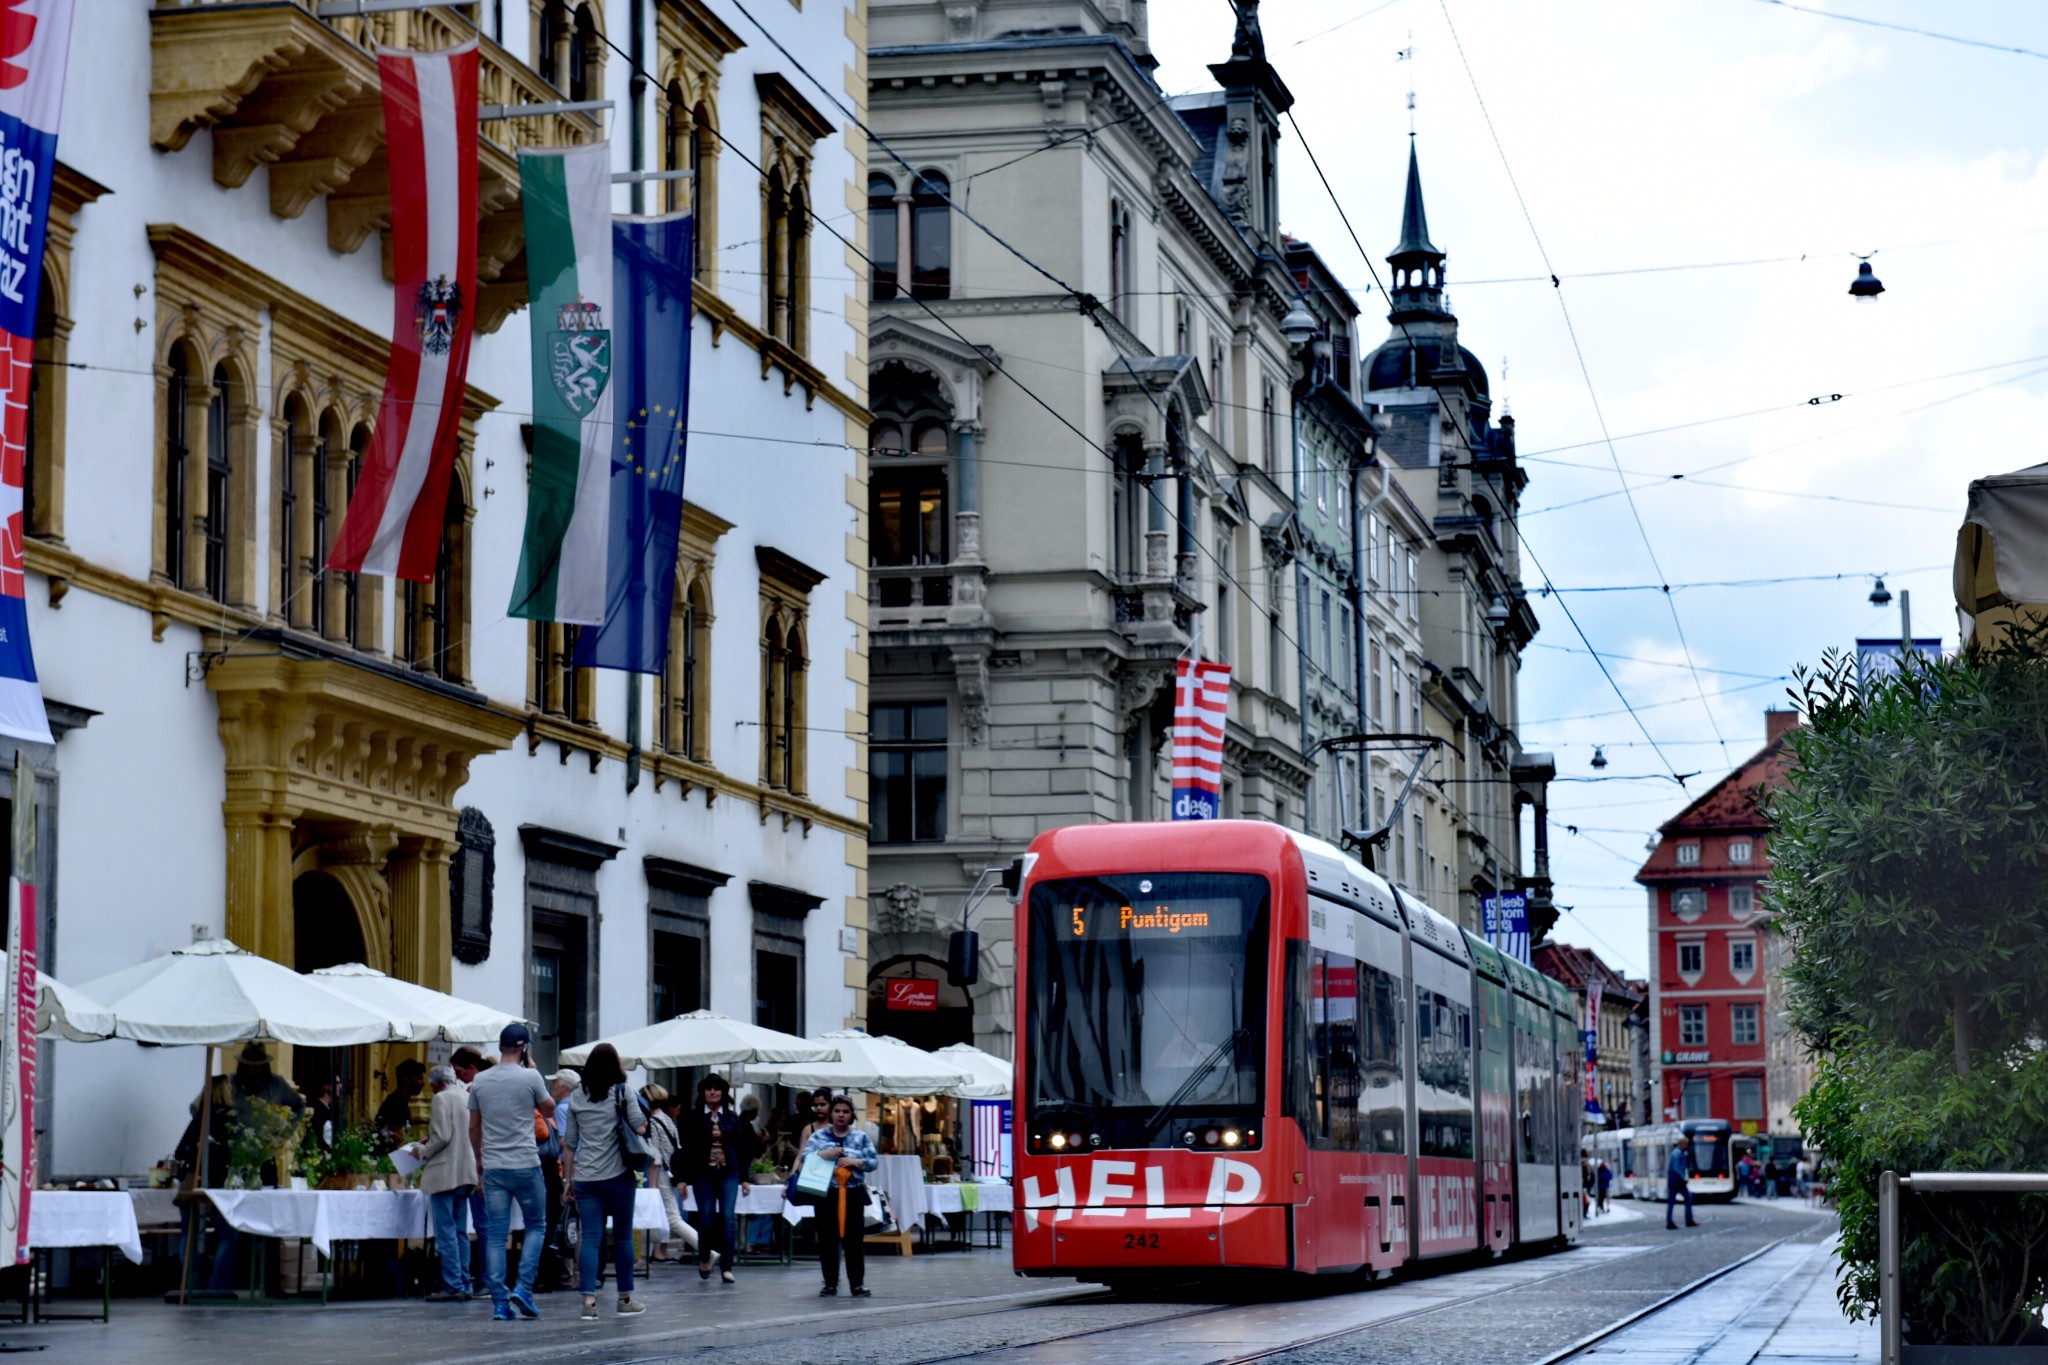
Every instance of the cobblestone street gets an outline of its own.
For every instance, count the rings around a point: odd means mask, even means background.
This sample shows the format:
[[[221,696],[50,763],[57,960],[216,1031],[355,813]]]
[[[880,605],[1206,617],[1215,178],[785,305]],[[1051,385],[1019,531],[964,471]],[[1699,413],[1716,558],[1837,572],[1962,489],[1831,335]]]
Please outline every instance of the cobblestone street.
[[[7,1346],[46,1346],[52,1358],[122,1358],[168,1365],[253,1365],[257,1362],[446,1365],[519,1360],[609,1362],[830,1359],[847,1364],[981,1360],[996,1365],[1081,1365],[1085,1362],[1226,1362],[1266,1357],[1297,1365],[1366,1361],[1523,1365],[1551,1358],[1682,1288],[1754,1254],[1756,1259],[1592,1348],[1598,1359],[1785,1365],[1805,1359],[1874,1359],[1874,1330],[1844,1323],[1832,1304],[1831,1217],[1793,1205],[1705,1206],[1696,1232],[1667,1233],[1654,1210],[1623,1201],[1607,1220],[1593,1219],[1580,1246],[1567,1252],[1410,1276],[1361,1291],[1355,1283],[1274,1287],[1245,1283],[1228,1299],[1209,1289],[1121,1298],[1077,1282],[1017,1279],[1004,1252],[987,1250],[871,1260],[872,1301],[820,1300],[813,1266],[748,1268],[731,1289],[700,1281],[689,1268],[664,1266],[640,1292],[650,1310],[635,1320],[606,1316],[593,1326],[578,1321],[575,1294],[546,1295],[538,1323],[493,1324],[486,1300],[447,1307],[422,1303],[179,1309],[150,1301],[119,1300],[110,1325],[68,1323],[0,1331]]]

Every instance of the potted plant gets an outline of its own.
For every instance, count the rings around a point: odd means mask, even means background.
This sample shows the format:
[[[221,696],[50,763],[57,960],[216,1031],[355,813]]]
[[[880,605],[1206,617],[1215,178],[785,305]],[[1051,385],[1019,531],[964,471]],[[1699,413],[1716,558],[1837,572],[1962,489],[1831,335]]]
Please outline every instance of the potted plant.
[[[229,1170],[225,1186],[230,1189],[262,1189],[266,1178],[274,1184],[277,1172],[291,1168],[292,1155],[306,1133],[307,1118],[282,1105],[256,1098],[232,1120],[228,1136]]]
[[[372,1169],[372,1136],[364,1127],[339,1128],[321,1164],[322,1174],[318,1183],[320,1189],[343,1190],[367,1187],[368,1175]]]

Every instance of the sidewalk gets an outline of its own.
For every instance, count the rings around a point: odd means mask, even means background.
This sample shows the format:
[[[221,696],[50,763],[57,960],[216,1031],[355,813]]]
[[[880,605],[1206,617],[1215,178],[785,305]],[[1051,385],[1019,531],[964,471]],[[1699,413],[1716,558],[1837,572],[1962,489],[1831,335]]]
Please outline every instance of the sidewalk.
[[[1784,1243],[1717,1281],[1600,1343],[1587,1354],[1640,1365],[1836,1365],[1846,1362],[1876,1362],[1880,1339],[1875,1322],[1850,1323],[1842,1314],[1835,1297],[1834,1238]]]

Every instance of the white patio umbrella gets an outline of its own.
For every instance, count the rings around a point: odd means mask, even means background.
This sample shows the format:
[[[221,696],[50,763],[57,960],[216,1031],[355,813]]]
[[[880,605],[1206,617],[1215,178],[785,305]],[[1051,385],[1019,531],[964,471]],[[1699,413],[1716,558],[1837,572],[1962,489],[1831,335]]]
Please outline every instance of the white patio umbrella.
[[[841,1055],[834,1046],[733,1019],[710,1011],[699,1010],[617,1035],[588,1042],[563,1051],[559,1056],[564,1065],[581,1066],[600,1042],[608,1042],[618,1051],[622,1065],[629,1070],[641,1066],[655,1069],[774,1063],[825,1063]],[[759,1071],[750,1071],[749,1079],[758,1079]]]
[[[324,1047],[403,1040],[387,1018],[278,963],[246,952],[227,940],[206,940],[98,979],[78,988],[114,1016],[114,1036],[164,1045],[221,1045],[257,1041]]]
[[[507,1025],[521,1021],[518,1016],[483,1006],[437,990],[390,976],[358,962],[313,970],[310,976],[322,987],[388,1019],[407,1042],[443,1040],[456,1044],[493,1044]]]
[[[38,971],[36,1030],[39,1037],[53,1036],[81,1042],[101,1041],[114,1036],[114,1015],[82,992],[57,981]],[[7,955],[0,951],[0,981],[10,981]]]
[[[873,1036],[859,1029],[828,1032],[813,1041],[838,1048],[839,1061],[751,1068],[748,1081],[803,1087],[829,1086],[835,1090],[859,1090],[878,1094],[923,1095],[951,1093],[954,1087],[969,1083],[972,1078],[962,1065],[887,1036]]]
[[[1983,648],[2001,643],[2006,625],[2037,626],[2048,614],[2048,465],[2039,465],[2008,474],[1979,479],[1970,483],[1966,518],[1959,529],[1953,579],[1963,645]]]
[[[980,1099],[1010,1099],[1013,1086],[1014,1068],[1011,1062],[968,1044],[953,1044],[935,1050],[931,1055],[945,1063],[959,1067],[970,1076],[969,1082],[952,1088],[947,1093],[957,1098]]]

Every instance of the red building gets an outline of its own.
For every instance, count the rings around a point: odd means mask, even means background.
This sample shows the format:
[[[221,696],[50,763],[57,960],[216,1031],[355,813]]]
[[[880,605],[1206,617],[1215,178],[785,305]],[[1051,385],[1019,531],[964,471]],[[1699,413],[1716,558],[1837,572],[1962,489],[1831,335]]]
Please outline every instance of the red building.
[[[1758,915],[1761,886],[1768,876],[1767,823],[1761,809],[1761,794],[1782,784],[1791,756],[1784,737],[1798,724],[1795,712],[1766,711],[1766,746],[1660,828],[1661,840],[1635,879],[1649,890],[1652,1090],[1667,1117],[1728,1118],[1737,1133],[1765,1133],[1770,1106],[1766,1088],[1766,930]]]

